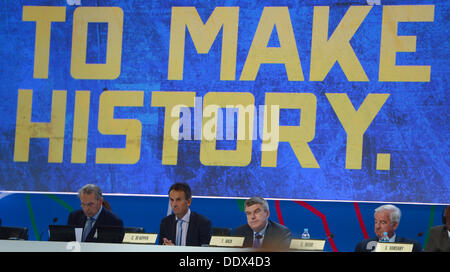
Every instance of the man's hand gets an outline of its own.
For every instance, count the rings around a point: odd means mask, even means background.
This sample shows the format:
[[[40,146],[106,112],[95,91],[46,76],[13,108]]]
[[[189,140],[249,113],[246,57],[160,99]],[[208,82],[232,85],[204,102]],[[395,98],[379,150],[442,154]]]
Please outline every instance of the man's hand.
[[[174,245],[172,241],[167,239],[168,238],[163,238],[163,245]]]

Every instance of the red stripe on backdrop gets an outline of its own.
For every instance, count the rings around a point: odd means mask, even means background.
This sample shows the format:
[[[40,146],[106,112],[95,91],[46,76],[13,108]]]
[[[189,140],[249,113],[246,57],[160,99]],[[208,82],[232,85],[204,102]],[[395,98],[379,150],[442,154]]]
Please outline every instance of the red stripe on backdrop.
[[[280,201],[278,200],[276,200],[275,203],[278,219],[279,223],[282,225],[284,225],[284,221],[282,215],[280,205]]]
[[[307,203],[303,201],[293,201],[296,203],[300,205],[313,213],[321,219],[324,228],[330,244],[332,248],[333,252],[338,252],[337,248],[332,237],[332,235],[329,229],[327,221],[325,215],[320,212],[316,209]]]
[[[361,213],[359,206],[357,202],[353,202],[357,218],[361,229],[365,240],[369,238],[369,236],[366,229]]]

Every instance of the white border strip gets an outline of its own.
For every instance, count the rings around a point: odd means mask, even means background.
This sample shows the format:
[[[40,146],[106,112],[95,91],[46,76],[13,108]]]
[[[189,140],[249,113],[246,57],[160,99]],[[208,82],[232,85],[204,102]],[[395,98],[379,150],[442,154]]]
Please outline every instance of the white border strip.
[[[386,203],[393,204],[401,204],[424,205],[450,205],[450,203],[432,203],[410,202],[397,202],[375,201],[370,201],[348,200],[329,200],[307,199],[300,199],[278,198],[264,198],[267,200],[297,201],[320,202],[334,202],[351,203],[355,202],[362,203],[375,203],[382,204]],[[54,194],[73,195],[77,195],[77,192],[55,192],[33,191],[0,191],[0,193],[6,193],[10,194],[15,193],[20,194],[24,193],[31,194]],[[102,195],[113,196],[123,196],[146,197],[168,197],[167,195],[147,194],[135,194],[113,193],[105,193]],[[218,199],[248,199],[250,197],[235,197],[213,196],[193,196],[193,198]]]

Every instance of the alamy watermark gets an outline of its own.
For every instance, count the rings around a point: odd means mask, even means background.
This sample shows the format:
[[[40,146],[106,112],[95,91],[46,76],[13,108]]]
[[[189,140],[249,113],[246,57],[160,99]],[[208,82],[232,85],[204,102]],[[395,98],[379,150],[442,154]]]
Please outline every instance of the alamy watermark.
[[[224,107],[217,105],[207,105],[203,107],[201,97],[196,97],[195,102],[195,106],[192,113],[191,108],[185,105],[178,105],[172,108],[170,116],[177,120],[171,125],[171,136],[173,140],[199,140],[214,141],[218,140],[235,141],[251,141],[259,139],[262,140],[261,151],[273,151],[278,148],[279,136],[279,123],[280,109],[279,105],[260,105],[256,108],[255,105],[228,105]],[[192,130],[192,123],[194,127]]]

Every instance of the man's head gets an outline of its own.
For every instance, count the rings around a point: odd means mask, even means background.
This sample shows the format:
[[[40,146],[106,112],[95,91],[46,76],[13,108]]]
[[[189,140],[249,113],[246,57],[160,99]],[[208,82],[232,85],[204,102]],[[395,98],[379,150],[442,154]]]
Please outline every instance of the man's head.
[[[259,232],[263,230],[267,223],[270,213],[267,201],[260,197],[253,197],[246,200],[245,203],[245,213],[247,217],[247,222],[251,229],[255,232]]]
[[[87,217],[92,217],[96,214],[97,214],[101,207],[103,203],[102,191],[101,190],[97,185],[92,184],[88,184],[84,186],[78,191],[78,195],[80,199],[82,209],[84,213]]]
[[[190,186],[186,183],[175,183],[170,187],[169,192],[169,198],[170,204],[174,214],[176,215],[178,219],[180,219],[187,213],[192,200],[192,196]]]
[[[375,215],[374,213],[375,224],[374,231],[378,238],[382,237],[384,232],[387,232],[389,237],[391,237],[394,235],[395,231],[399,224],[401,216],[401,212],[400,209],[393,205],[383,205],[375,209]]]

